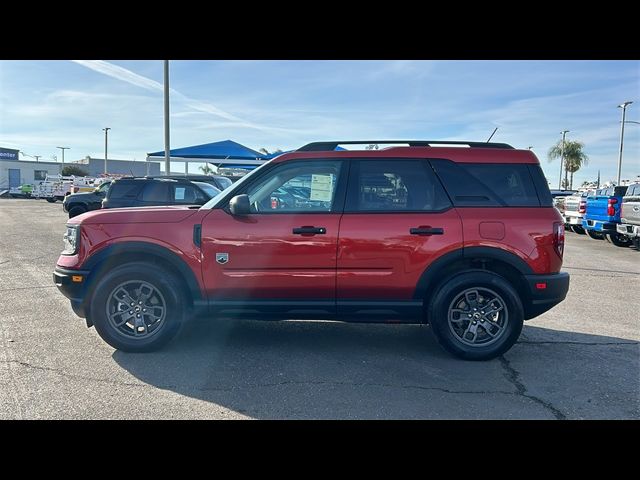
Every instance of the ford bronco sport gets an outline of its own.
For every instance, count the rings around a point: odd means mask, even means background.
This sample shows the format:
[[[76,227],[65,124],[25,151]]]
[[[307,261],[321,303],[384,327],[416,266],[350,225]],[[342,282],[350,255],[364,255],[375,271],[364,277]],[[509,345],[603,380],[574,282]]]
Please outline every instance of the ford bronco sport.
[[[265,163],[202,206],[155,207],[93,211],[68,220],[64,248],[53,274],[55,284],[71,301],[72,309],[111,346],[126,351],[149,351],[166,344],[189,318],[199,315],[268,319],[322,319],[348,321],[430,324],[439,343],[452,354],[465,359],[481,360],[503,355],[518,339],[525,319],[534,318],[565,299],[569,285],[569,274],[560,272],[564,245],[564,220],[552,204],[551,192],[534,153],[495,143],[412,141],[315,142]],[[406,144],[375,150],[335,150],[339,145]],[[293,202],[281,202],[276,191],[292,191],[299,187],[309,192]]]

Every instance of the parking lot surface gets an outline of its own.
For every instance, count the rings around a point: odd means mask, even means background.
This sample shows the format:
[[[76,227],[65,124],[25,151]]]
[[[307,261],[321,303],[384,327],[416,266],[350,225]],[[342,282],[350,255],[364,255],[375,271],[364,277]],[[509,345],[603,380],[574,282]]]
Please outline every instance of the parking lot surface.
[[[451,357],[438,346],[428,327],[412,325],[371,325],[328,322],[268,322],[214,319],[189,325],[177,339],[160,352],[134,355],[113,350],[73,314],[68,301],[52,284],[52,272],[62,244],[66,216],[60,205],[34,200],[0,199],[0,266],[3,280],[0,286],[0,419],[173,419],[619,419],[640,419],[640,252],[567,232],[564,269],[571,274],[571,287],[566,301],[543,315],[526,323],[519,341],[504,357],[486,362],[466,362]]]

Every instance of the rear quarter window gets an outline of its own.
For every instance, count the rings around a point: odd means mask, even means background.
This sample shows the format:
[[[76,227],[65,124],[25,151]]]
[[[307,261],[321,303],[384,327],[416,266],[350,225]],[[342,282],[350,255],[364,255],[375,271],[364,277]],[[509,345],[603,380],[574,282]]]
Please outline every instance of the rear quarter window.
[[[447,160],[430,160],[433,166],[456,207],[526,207],[553,206],[552,198],[546,181],[539,166],[525,164],[457,163]]]

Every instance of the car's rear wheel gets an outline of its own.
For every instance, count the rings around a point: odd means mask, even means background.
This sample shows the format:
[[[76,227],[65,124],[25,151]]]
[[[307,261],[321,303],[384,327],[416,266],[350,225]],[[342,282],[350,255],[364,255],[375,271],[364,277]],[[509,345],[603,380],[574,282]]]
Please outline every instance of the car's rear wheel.
[[[586,232],[589,237],[593,239],[600,240],[604,240],[604,235],[601,233],[593,230],[587,229],[586,228]]]
[[[79,206],[73,206],[69,211],[69,218],[72,218],[86,212],[87,211],[85,207]]]
[[[576,225],[572,225],[571,227],[574,232],[578,234],[583,235],[586,233],[584,228],[582,226]]]
[[[116,268],[104,276],[95,287],[90,306],[91,320],[100,336],[110,345],[119,350],[130,352],[143,352],[155,350],[163,346],[175,336],[183,322],[187,308],[180,282],[170,273],[154,265],[146,263],[131,263]]]
[[[632,241],[625,235],[620,234],[616,233],[606,234],[606,238],[608,242],[613,244],[619,247],[627,247],[632,245]]]
[[[50,203],[54,203],[58,200],[54,197],[48,197],[47,196],[46,201]]]
[[[443,348],[457,357],[468,360],[488,360],[501,355],[507,351],[515,344],[522,330],[524,315],[521,300],[516,290],[502,277],[494,273],[485,271],[471,271],[454,276],[445,282],[438,290],[431,301],[427,314],[436,338]]]

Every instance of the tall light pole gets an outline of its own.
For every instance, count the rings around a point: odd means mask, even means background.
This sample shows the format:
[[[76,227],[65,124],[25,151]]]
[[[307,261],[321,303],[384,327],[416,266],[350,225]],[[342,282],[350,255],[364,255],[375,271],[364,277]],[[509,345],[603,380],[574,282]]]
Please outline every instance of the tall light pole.
[[[626,107],[634,102],[630,101],[627,101],[622,104],[618,105],[618,108],[622,108],[622,116],[621,127],[620,144],[619,155],[617,173],[617,185],[620,185],[621,177],[621,170],[623,150],[624,128],[625,123]]]
[[[62,160],[61,173],[64,166],[64,150],[69,149],[71,148],[69,147],[59,147],[59,146],[55,148],[61,149],[62,153]]]
[[[104,168],[104,174],[108,173],[107,163],[108,149],[108,131],[112,128],[108,127],[106,127],[102,129],[105,133],[105,147]]]
[[[559,185],[558,189],[561,190],[562,188],[562,172],[564,159],[565,139],[566,133],[570,132],[569,130],[565,130],[561,132],[562,136],[562,142],[561,157],[560,174]]]
[[[165,59],[164,64],[164,125],[165,147],[165,175],[170,175],[170,142],[169,119],[169,61]]]

